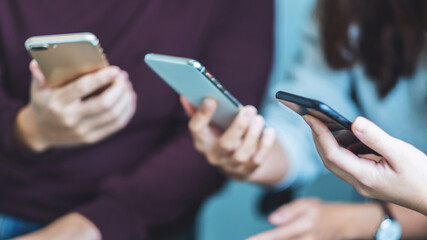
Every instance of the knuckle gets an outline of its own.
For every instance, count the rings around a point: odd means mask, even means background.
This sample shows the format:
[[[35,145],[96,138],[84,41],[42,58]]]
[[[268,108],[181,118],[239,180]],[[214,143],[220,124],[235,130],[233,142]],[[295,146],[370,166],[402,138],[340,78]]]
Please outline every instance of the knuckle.
[[[200,152],[203,153],[205,150],[204,144],[201,143],[197,141],[195,141],[194,144],[193,143],[195,149]]]
[[[51,103],[48,103],[47,108],[48,112],[54,115],[61,115],[63,108],[59,106],[60,105],[53,102],[49,102]]]
[[[85,140],[87,133],[89,132],[87,128],[82,126],[80,126],[76,128],[74,132],[75,132],[75,136],[76,134],[80,139]]]
[[[259,132],[255,131],[248,131],[247,135],[245,136],[249,139],[255,141],[259,138]]]
[[[201,130],[200,129],[199,125],[197,121],[193,119],[191,119],[188,124],[188,127],[191,132],[197,135],[199,134]]]
[[[113,103],[109,98],[104,96],[99,99],[99,106],[104,110],[108,110],[112,108],[113,104]]]
[[[84,137],[83,135],[82,141],[83,139],[83,143],[88,144],[92,144],[96,143],[97,139],[97,138],[91,135],[85,135]]]
[[[231,145],[228,141],[221,139],[219,142],[219,146],[221,150],[228,152],[232,152],[233,150],[232,143]]]
[[[378,147],[380,147],[384,142],[388,142],[385,140],[387,140],[385,134],[372,134],[371,138],[368,140],[369,144],[370,145],[375,148]]]
[[[237,153],[233,155],[233,161],[237,163],[243,163],[247,162],[248,159],[246,155],[242,153]]]
[[[65,116],[61,114],[56,114],[56,119],[60,122],[60,126],[62,126],[66,128],[70,129],[74,127],[71,121]]]
[[[120,120],[120,115],[119,111],[112,110],[112,112],[111,110],[108,114],[108,117],[109,121],[113,121],[116,122]]]
[[[327,150],[324,152],[326,160],[333,164],[336,164],[337,160],[336,158],[338,155],[336,150]]]
[[[247,126],[247,124],[243,121],[237,121],[235,126],[235,130],[239,132],[244,132],[246,130]]]
[[[71,117],[67,117],[63,116],[62,119],[62,121],[66,127],[72,128],[76,126],[77,124],[77,122],[75,118]]]

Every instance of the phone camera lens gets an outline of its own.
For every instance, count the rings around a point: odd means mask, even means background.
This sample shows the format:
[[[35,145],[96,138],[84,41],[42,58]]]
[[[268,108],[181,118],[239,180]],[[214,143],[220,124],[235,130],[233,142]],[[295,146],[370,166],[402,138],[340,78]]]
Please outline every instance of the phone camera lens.
[[[35,46],[31,47],[31,50],[34,51],[43,51],[48,50],[49,46],[49,45],[46,44],[46,45]]]

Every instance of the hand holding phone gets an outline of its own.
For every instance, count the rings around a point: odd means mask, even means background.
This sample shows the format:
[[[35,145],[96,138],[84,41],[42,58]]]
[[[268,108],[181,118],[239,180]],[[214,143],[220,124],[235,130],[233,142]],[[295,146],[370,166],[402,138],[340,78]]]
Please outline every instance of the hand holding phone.
[[[210,98],[205,99],[199,108],[195,109],[185,98],[181,97],[182,104],[187,113],[191,118],[189,124],[189,129],[193,137],[194,145],[198,151],[205,155],[209,163],[225,172],[228,176],[237,179],[251,181],[262,184],[268,184],[280,180],[284,174],[275,174],[270,170],[271,164],[265,164],[266,158],[271,154],[271,150],[277,147],[275,140],[275,134],[273,128],[264,128],[264,120],[262,116],[257,114],[257,110],[252,106],[246,106],[241,108],[241,110],[229,127],[222,132],[215,128],[210,123],[218,105],[214,99]]]
[[[427,214],[427,190],[425,186],[427,179],[426,171],[427,167],[427,155],[410,144],[395,138],[391,136],[369,120],[362,117],[356,118],[352,127],[354,134],[366,144],[374,149],[383,156],[377,163],[373,163],[370,159],[361,158],[347,151],[334,142],[334,137],[328,129],[320,121],[313,117],[307,116],[304,117],[314,133],[314,141],[325,165],[330,170],[343,180],[347,182],[351,185],[362,195],[366,197],[394,203]]]
[[[29,66],[33,76],[32,80],[30,102],[18,112],[15,125],[15,138],[34,152],[42,152],[54,147],[70,147],[95,143],[111,135],[126,126],[136,110],[136,96],[126,72],[115,66],[109,66],[87,73],[63,85],[51,86],[37,63],[34,59]],[[106,89],[97,95],[92,94],[100,89]],[[51,57],[67,58],[63,55],[57,56],[53,53]],[[88,94],[93,97],[87,98]]]

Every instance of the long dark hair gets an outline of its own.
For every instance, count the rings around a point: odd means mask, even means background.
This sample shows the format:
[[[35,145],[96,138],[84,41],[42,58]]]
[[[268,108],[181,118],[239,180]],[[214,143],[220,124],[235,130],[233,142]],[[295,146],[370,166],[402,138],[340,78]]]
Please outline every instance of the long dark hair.
[[[423,0],[319,0],[316,12],[320,23],[320,34],[325,58],[331,68],[336,69],[343,69],[351,67],[356,63],[361,63],[366,70],[367,75],[371,77],[376,83],[379,95],[385,97],[395,85],[400,77],[412,75],[416,69],[419,58],[424,46],[426,25],[426,13],[427,1]],[[359,36],[355,43],[349,36],[349,29],[354,25],[359,27]]]

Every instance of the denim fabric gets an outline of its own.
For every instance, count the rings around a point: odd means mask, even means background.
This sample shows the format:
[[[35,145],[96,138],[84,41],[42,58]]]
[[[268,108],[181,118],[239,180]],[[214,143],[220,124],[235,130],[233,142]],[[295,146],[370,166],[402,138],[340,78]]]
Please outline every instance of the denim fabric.
[[[16,218],[6,215],[0,214],[0,240],[3,240],[12,238],[26,234],[37,230],[41,228],[43,226],[40,224],[29,222]]]

